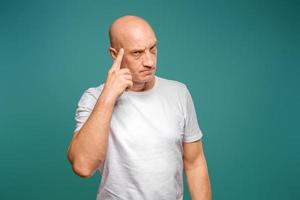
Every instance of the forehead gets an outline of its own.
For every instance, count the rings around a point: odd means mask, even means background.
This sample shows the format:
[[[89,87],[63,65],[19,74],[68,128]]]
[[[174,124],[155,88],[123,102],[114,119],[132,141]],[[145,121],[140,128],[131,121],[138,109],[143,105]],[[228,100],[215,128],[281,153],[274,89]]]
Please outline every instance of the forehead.
[[[157,40],[153,31],[152,30],[147,28],[145,29],[136,28],[127,33],[123,35],[122,42],[123,47],[126,49],[132,50],[133,49],[143,49],[149,47],[150,47],[156,43],[157,41]]]

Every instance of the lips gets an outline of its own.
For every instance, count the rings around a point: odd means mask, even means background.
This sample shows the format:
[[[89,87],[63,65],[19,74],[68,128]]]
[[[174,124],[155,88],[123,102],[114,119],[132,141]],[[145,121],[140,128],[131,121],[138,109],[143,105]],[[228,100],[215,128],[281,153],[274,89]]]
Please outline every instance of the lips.
[[[151,73],[155,70],[153,69],[151,70],[144,70],[140,72],[142,73]]]

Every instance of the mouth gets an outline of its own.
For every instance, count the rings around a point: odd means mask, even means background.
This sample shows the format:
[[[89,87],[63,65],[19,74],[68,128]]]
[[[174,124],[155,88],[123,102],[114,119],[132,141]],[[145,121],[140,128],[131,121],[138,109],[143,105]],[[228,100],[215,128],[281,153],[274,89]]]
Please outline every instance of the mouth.
[[[144,70],[140,72],[143,74],[152,74],[154,71],[154,69],[150,69],[152,70]]]

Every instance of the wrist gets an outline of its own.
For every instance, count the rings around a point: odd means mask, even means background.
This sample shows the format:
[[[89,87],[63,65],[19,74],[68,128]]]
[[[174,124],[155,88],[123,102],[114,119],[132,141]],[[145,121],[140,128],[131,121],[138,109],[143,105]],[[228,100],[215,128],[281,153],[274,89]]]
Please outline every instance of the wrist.
[[[103,104],[108,105],[114,105],[117,99],[117,97],[112,94],[108,92],[106,92],[108,91],[104,89],[101,93],[99,97],[98,101],[101,101]]]

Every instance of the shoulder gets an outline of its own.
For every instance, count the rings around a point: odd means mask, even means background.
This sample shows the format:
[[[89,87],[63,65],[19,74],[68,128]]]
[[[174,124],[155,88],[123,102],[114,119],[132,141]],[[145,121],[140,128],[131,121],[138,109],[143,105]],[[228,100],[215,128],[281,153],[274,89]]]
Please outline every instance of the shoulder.
[[[183,92],[187,89],[186,84],[177,80],[168,79],[166,78],[158,77],[160,82],[160,86],[164,89],[169,90],[173,90],[177,92],[181,92],[181,93]]]
[[[188,89],[185,83],[182,82],[177,80],[168,79],[160,77],[159,78],[160,94],[166,98],[170,103],[173,102],[176,104],[178,104],[178,103],[182,106],[184,106],[186,103],[186,97],[188,93]]]
[[[96,99],[98,99],[99,95],[100,95],[103,88],[104,87],[104,83],[102,83],[102,84],[98,86],[92,87],[87,88],[84,92],[84,94],[87,94],[91,96]]]
[[[104,86],[104,83],[101,84],[97,86],[91,87],[90,87],[86,89],[85,90],[81,96],[79,101],[78,104],[80,106],[92,106],[96,102],[99,97]]]

